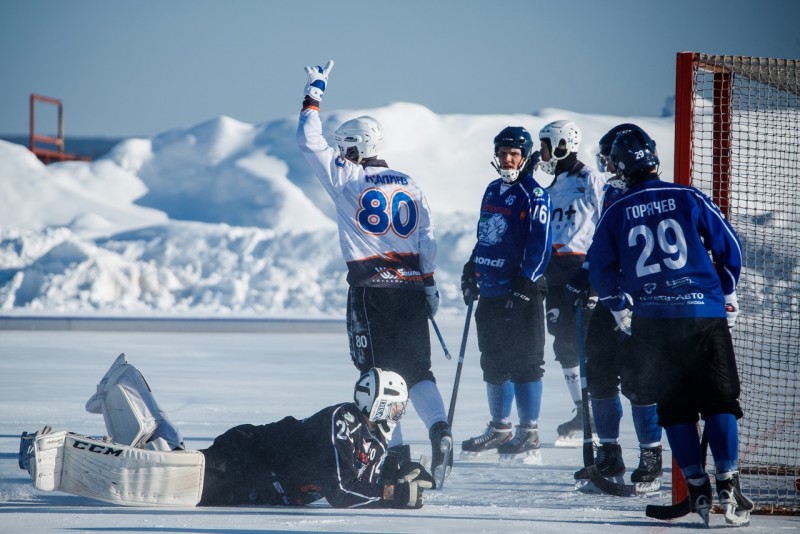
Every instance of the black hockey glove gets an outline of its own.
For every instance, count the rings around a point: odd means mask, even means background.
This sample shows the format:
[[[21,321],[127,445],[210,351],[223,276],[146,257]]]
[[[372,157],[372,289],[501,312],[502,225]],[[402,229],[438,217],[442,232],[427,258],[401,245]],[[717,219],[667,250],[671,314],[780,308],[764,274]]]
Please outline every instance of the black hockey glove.
[[[506,309],[512,309],[516,306],[518,307],[530,303],[539,291],[539,289],[536,283],[526,277],[518,276],[514,278],[512,285],[512,289],[508,296],[508,299],[505,306]]]
[[[591,287],[589,280],[589,273],[585,268],[580,268],[570,281],[565,285],[565,289],[574,297],[573,307],[577,310],[578,306],[588,310],[595,308],[598,299],[597,295]]]
[[[469,300],[478,300],[478,290],[477,279],[475,273],[475,265],[472,261],[468,261],[463,268],[461,280],[461,289],[465,305],[469,305]]]
[[[384,485],[383,500],[386,506],[392,508],[408,508],[417,509],[422,507],[423,503],[422,495],[425,489],[431,489],[434,485],[434,479],[425,469],[422,465],[416,462],[402,462],[398,468],[396,478],[393,483]]]

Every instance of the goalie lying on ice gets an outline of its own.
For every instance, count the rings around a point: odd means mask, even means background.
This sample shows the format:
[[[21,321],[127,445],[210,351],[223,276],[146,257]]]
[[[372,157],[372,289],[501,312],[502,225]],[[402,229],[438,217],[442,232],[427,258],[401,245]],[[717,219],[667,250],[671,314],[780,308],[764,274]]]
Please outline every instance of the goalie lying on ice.
[[[405,411],[408,395],[404,380],[396,373],[375,368],[360,377],[355,386],[354,401],[330,406],[301,421],[290,416],[269,425],[237,425],[216,438],[209,448],[199,451],[185,450],[181,435],[161,409],[141,373],[120,355],[100,382],[95,395],[87,403],[87,411],[103,414],[109,436],[99,439],[45,427],[34,434],[22,433],[18,465],[32,476],[35,488],[51,491],[56,490],[122,505],[201,506],[265,505],[300,506],[325,498],[334,507],[421,508],[423,490],[433,487],[433,479],[420,464],[402,460],[386,452],[386,445],[396,424]]]

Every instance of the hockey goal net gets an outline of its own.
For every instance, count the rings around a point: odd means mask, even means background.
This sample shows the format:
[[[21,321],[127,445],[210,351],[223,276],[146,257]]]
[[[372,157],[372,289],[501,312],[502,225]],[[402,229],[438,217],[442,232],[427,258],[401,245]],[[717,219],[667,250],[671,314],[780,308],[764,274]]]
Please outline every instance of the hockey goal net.
[[[678,54],[676,84],[675,182],[691,184],[713,197],[739,234],[744,254],[743,271],[737,291],[741,312],[732,333],[742,385],[741,403],[746,416],[740,421],[740,466],[742,490],[755,501],[758,512],[800,514],[800,186],[800,61],[704,54],[685,52]],[[679,484],[673,484],[673,493],[682,491]]]

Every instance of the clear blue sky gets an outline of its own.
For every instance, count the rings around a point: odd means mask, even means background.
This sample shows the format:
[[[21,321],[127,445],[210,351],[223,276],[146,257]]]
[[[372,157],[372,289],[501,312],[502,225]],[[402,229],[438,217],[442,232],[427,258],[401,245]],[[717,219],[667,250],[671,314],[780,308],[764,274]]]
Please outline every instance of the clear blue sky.
[[[458,113],[477,114],[528,113],[547,107],[620,116],[657,116],[674,88],[675,54],[681,51],[800,59],[800,2],[793,0],[546,0],[402,0],[398,1],[238,0],[0,0],[0,135],[28,132],[28,99],[31,92],[63,99],[67,136],[150,136],[173,128],[189,126],[223,114],[253,124],[293,115],[299,109],[307,64],[322,64],[332,57],[336,62],[324,104],[327,109],[370,108],[396,101],[417,102],[440,114]],[[42,111],[42,130],[56,120]]]

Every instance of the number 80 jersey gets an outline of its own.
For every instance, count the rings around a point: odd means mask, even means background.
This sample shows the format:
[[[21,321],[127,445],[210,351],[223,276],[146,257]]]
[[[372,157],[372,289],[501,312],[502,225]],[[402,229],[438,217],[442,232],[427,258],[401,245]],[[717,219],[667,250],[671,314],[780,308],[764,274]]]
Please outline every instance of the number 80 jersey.
[[[306,108],[301,112],[297,134],[297,143],[320,182],[335,203],[341,251],[348,267],[348,284],[358,287],[384,287],[422,289],[426,278],[432,278],[435,266],[436,245],[429,206],[423,194],[412,178],[403,173],[389,169],[384,161],[377,160],[363,166],[344,159],[324,140],[318,109]]]
[[[726,317],[724,295],[730,294],[736,289],[742,265],[742,253],[738,237],[719,209],[708,196],[695,188],[652,179],[637,184],[605,210],[598,224],[589,253],[591,282],[603,304],[613,309],[621,309],[620,291],[632,295],[634,315],[655,318]]]

